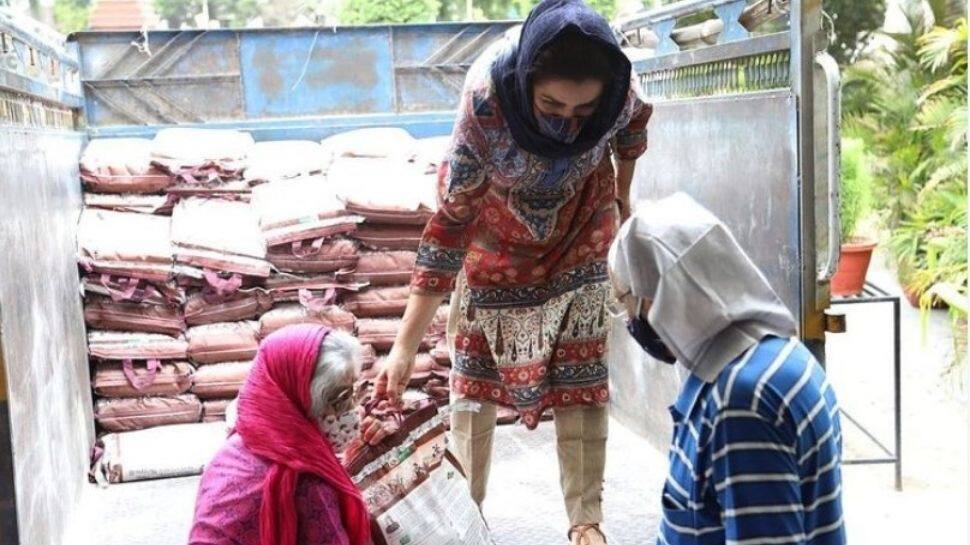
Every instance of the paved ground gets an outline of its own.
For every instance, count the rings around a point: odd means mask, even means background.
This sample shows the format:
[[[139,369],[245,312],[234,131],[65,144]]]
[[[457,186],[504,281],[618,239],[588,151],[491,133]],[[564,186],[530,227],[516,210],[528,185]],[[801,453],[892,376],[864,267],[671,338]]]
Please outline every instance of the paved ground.
[[[904,392],[904,493],[893,490],[892,466],[853,466],[844,468],[846,520],[851,544],[866,545],[927,544],[956,545],[968,543],[968,428],[966,392],[958,388],[959,378],[944,373],[951,342],[944,312],[935,314],[929,322],[925,342],[921,337],[918,313],[903,304]],[[565,543],[566,519],[560,502],[553,425],[548,423],[532,434],[519,427],[501,427],[496,439],[495,468],[485,511],[498,545],[553,545]],[[184,545],[193,507],[197,478],[189,478],[117,485],[102,491],[92,486],[84,503],[90,527],[79,532],[93,545]],[[891,446],[891,317],[888,307],[851,307],[847,309],[848,333],[829,338],[829,371],[843,407]],[[606,529],[614,545],[652,545],[658,520],[658,498],[666,464],[662,455],[616,424],[611,430],[605,499]],[[880,453],[846,423],[846,458],[875,456]],[[892,286],[891,275],[877,266],[870,277]]]

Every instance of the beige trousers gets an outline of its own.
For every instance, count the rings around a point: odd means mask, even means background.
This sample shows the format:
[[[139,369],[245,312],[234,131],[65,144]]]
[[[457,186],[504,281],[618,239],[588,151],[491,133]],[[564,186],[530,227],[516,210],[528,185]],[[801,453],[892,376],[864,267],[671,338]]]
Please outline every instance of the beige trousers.
[[[554,411],[561,485],[567,514],[571,525],[602,523],[602,494],[605,465],[605,454],[608,431],[608,409],[604,407],[573,407]],[[473,499],[481,506],[485,497],[491,462],[494,430],[496,426],[496,405],[463,402],[458,404],[451,418],[452,437],[456,455],[462,464],[467,476]]]
[[[604,407],[571,407],[554,411],[561,486],[568,517],[572,526],[583,524],[597,524],[602,522],[602,494],[605,465],[605,453],[608,434],[608,409]],[[473,499],[480,505],[484,501],[491,463],[494,430],[496,426],[497,408],[494,404],[471,402],[457,402],[452,399],[451,428],[454,450],[466,474]],[[452,298],[447,330],[447,342],[452,360],[456,357],[454,345],[458,319],[460,293],[464,288],[464,272],[458,275],[456,291]]]

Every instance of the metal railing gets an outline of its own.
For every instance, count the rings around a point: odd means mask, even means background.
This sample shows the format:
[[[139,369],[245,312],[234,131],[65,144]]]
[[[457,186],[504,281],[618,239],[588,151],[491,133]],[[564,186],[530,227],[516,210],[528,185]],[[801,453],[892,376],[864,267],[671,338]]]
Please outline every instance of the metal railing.
[[[777,0],[757,0],[751,4],[746,0],[686,0],[665,7],[634,15],[619,22],[617,28],[626,43],[654,43],[654,55],[634,62],[645,96],[654,99],[670,99],[708,96],[785,88],[790,86],[790,32],[755,34],[767,23],[787,16],[789,2]],[[695,18],[706,13],[713,13],[713,17],[683,28],[676,28],[678,23],[688,17]],[[649,33],[650,39],[644,39],[644,33]]]

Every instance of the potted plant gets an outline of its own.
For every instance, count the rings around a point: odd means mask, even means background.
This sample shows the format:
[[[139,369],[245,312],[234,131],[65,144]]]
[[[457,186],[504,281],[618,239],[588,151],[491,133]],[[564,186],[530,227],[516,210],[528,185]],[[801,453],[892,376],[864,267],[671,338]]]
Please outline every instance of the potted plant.
[[[830,288],[832,295],[841,296],[857,295],[862,291],[876,241],[856,233],[860,218],[868,211],[870,195],[871,175],[863,141],[857,138],[844,138],[842,142],[841,187],[840,209],[842,234],[841,255],[836,273],[831,280]]]

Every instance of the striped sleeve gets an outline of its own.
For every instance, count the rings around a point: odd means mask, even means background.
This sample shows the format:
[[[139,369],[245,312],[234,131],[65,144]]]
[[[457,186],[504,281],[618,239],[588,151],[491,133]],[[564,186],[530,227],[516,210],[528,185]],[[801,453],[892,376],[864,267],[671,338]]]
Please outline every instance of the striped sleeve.
[[[803,504],[801,498],[799,469],[794,439],[784,429],[757,412],[738,410],[725,410],[716,418],[709,448],[714,491],[722,510],[722,521],[727,545],[777,545],[805,543]]]

